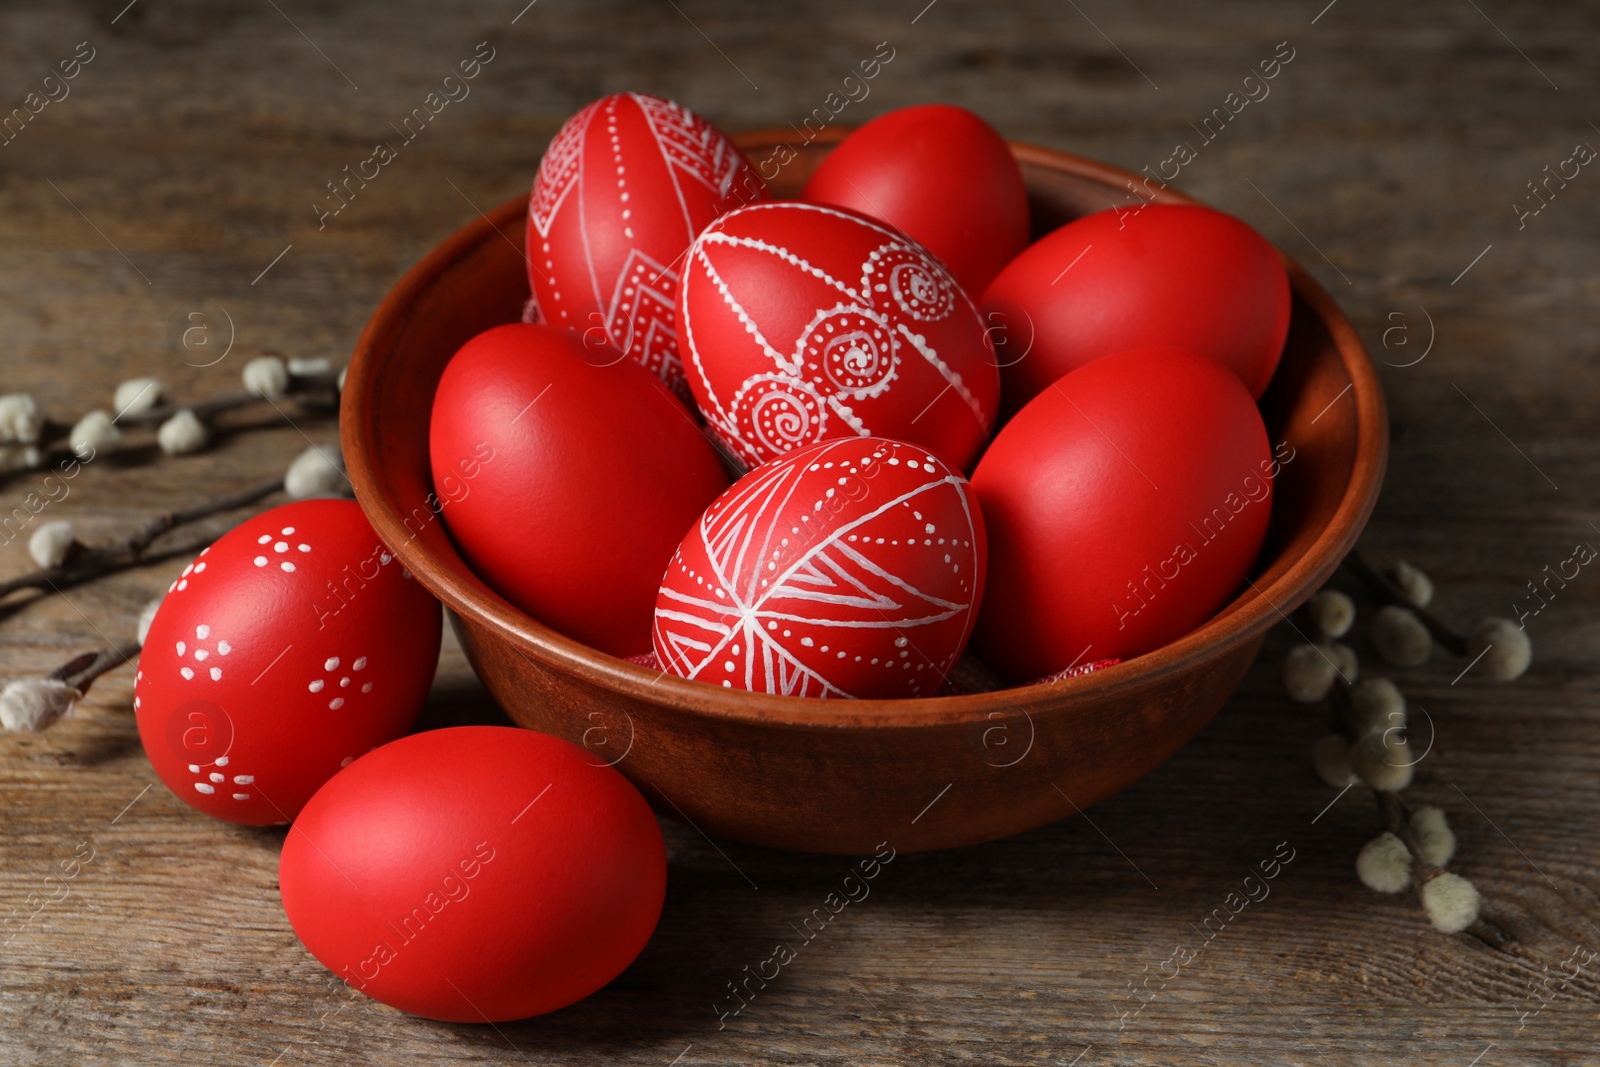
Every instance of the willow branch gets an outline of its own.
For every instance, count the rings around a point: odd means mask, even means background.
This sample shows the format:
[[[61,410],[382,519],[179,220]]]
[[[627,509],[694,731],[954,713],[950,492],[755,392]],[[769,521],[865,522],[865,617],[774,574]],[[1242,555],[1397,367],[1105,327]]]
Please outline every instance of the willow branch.
[[[54,590],[127,569],[140,564],[144,553],[155,540],[167,532],[193,522],[250,505],[284,489],[284,478],[280,476],[270,481],[185,509],[168,512],[148,520],[124,539],[112,544],[84,549],[70,555],[67,561],[58,566],[39,570],[0,582],[0,599],[19,590]]]

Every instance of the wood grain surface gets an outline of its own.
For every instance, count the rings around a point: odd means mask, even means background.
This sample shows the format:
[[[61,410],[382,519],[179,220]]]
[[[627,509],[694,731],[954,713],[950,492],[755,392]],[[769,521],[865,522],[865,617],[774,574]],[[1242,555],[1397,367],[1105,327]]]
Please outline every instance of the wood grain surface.
[[[1467,0],[1410,4],[1014,2],[802,3],[354,3],[99,1],[0,9],[0,105],[8,112],[74,54],[94,56],[0,151],[0,391],[29,390],[61,421],[107,404],[118,379],[155,373],[186,399],[235,389],[243,360],[263,348],[343,359],[378,299],[408,265],[473,214],[526,188],[545,143],[568,113],[601,93],[632,88],[673,96],[731,129],[799,124],[887,41],[894,54],[839,123],[931,98],[975,108],[1010,136],[1155,171],[1182,141],[1195,147],[1177,183],[1251,222],[1305,264],[1342,302],[1380,360],[1395,426],[1389,482],[1365,542],[1377,558],[1409,557],[1438,581],[1438,613],[1457,622],[1502,613],[1596,531],[1596,304],[1600,297],[1600,176],[1585,170],[1530,199],[1579,143],[1600,144],[1595,57],[1600,5]],[[1485,894],[1485,920],[1466,935],[1433,933],[1413,901],[1362,890],[1351,860],[1380,824],[1369,797],[1327,789],[1309,770],[1307,750],[1324,723],[1280,696],[1276,662],[1295,635],[1276,631],[1237,697],[1165,767],[1083,816],[987,846],[899,858],[809,942],[795,931],[850,869],[845,861],[738,846],[668,823],[670,890],[659,930],[636,964],[602,992],[556,1015],[497,1027],[436,1024],[400,1015],[345,989],[298,944],[280,909],[275,866],[283,834],[207,821],[155,782],[133,726],[129,669],[101,678],[75,717],[43,736],[0,738],[0,1062],[8,1064],[1461,1064],[1600,1064],[1600,973],[1560,965],[1600,943],[1595,831],[1600,815],[1600,692],[1594,671],[1600,578],[1583,571],[1530,620],[1537,663],[1520,683],[1495,686],[1444,657],[1397,676],[1437,729],[1410,796],[1449,810],[1461,840],[1455,867]],[[85,540],[109,539],[144,517],[273,477],[310,441],[334,442],[332,421],[266,410],[198,456],[165,459],[140,448],[90,464],[38,518],[72,518]],[[184,555],[23,606],[0,621],[0,679],[45,672],[75,652],[131,635],[138,609],[184,566]],[[355,167],[483,40],[494,50],[465,100],[450,103],[338,214],[317,222],[329,183]],[[423,724],[502,721],[451,643]],[[1208,140],[1195,127],[1286,41],[1293,54],[1269,88]],[[1266,897],[1207,942],[1195,929],[1263,862],[1286,857]],[[796,959],[743,1002],[730,992],[784,940]],[[0,516],[39,489],[37,473],[0,482]],[[31,569],[20,537],[0,547],[0,576]],[[225,519],[161,543],[188,551],[228,527]],[[44,880],[92,850],[66,883]],[[1176,947],[1196,952],[1173,976]]]

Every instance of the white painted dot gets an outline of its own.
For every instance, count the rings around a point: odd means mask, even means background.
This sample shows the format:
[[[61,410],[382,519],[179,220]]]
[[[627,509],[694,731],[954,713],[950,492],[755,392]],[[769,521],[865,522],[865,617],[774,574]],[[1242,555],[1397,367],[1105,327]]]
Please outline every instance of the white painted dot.
[[[291,526],[285,527],[281,530],[282,535],[287,536],[291,535],[295,532],[295,528]]]
[[[801,640],[801,644],[805,647],[813,647],[814,643],[813,639],[809,637],[803,637]]]
[[[197,648],[194,652],[194,658],[198,661],[203,661],[208,658],[210,653],[206,650],[202,648]]]
[[[227,766],[230,760],[228,756],[224,755],[217,758],[215,762],[217,766],[222,767]]]
[[[194,566],[194,573],[198,574],[204,571],[208,564],[204,562],[200,562]]]
[[[225,781],[225,777],[222,773],[211,772],[208,777],[213,783],[221,783]]]
[[[220,668],[215,666],[210,668],[209,674],[213,681],[220,681],[222,677],[222,672]]]
[[[188,667],[181,667],[180,672],[181,676],[186,680],[192,680],[194,676],[194,672]]]
[[[351,669],[354,671],[359,671],[365,668],[368,661],[367,657],[363,656],[358,658],[351,664]]]
[[[194,764],[188,765],[188,770],[192,773],[198,773],[200,769],[198,765]]]
[[[180,579],[176,585],[176,589],[181,590],[186,589],[188,584],[187,579]]]
[[[288,550],[288,546],[286,542],[280,541],[274,545],[274,551],[278,553],[283,553]]]
[[[350,684],[350,678],[347,676],[341,678],[339,684],[341,688],[346,687]]]
[[[325,662],[325,669],[329,671],[337,669],[340,663],[339,657],[330,657]]]
[[[315,693],[322,691],[324,687],[325,683],[323,679],[318,679],[311,682],[308,687],[310,692]]]
[[[373,683],[369,682],[362,685],[361,690],[362,693],[369,693],[373,687]]]
[[[331,710],[336,710],[342,707],[346,701],[341,697],[335,697],[328,705]]]
[[[272,536],[269,534],[264,534],[258,538],[258,544],[267,544],[272,540]]]
[[[220,640],[217,645],[217,650],[220,655],[227,656],[231,651],[231,645],[225,640]]]
[[[208,795],[215,793],[215,787],[210,784],[202,782],[196,782],[193,787],[200,793]]]
[[[187,650],[186,642],[182,641],[178,641],[176,644],[176,650],[178,655],[181,656],[185,654]]]
[[[237,801],[242,801],[247,800],[251,797],[249,793],[233,793],[232,798]]]
[[[309,553],[311,550],[311,545],[302,543],[297,546],[299,551],[303,553]]]
[[[346,756],[341,760],[340,767],[342,768],[347,766],[354,761],[354,756]]]
[[[252,784],[255,780],[255,776],[251,775],[238,775],[233,778],[235,784],[245,785]]]
[[[265,567],[268,561],[265,556],[257,556],[253,561],[255,566],[260,567]]]
[[[295,564],[285,561],[280,564],[282,571],[287,572],[295,572]]]

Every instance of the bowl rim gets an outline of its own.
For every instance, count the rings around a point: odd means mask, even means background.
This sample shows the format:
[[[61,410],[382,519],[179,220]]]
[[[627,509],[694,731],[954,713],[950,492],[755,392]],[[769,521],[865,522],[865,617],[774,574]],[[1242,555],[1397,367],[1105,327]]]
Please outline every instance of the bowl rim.
[[[608,655],[550,629],[488,589],[482,580],[462,581],[454,567],[408,535],[400,510],[379,492],[373,444],[374,406],[371,401],[379,364],[376,350],[405,318],[407,306],[439,276],[486,241],[508,238],[502,227],[525,225],[528,196],[524,193],[475,218],[429,251],[384,297],[361,334],[351,357],[341,403],[341,441],[355,495],[380,539],[445,606],[468,621],[495,631],[519,654],[543,667],[577,675],[593,687],[648,704],[734,721],[822,729],[862,726],[910,729],[982,722],[993,713],[1046,707],[1053,713],[1123,697],[1185,675],[1260,636],[1322,586],[1355,544],[1376,503],[1387,463],[1388,437],[1386,406],[1377,373],[1357,332],[1328,292],[1292,258],[1282,253],[1293,292],[1323,324],[1348,376],[1356,410],[1357,440],[1350,479],[1336,509],[1313,543],[1264,589],[1245,579],[1257,595],[1247,600],[1242,592],[1197,629],[1151,652],[1086,675],[980,693],[909,698],[838,700],[756,693],[685,679]],[[1144,182],[1144,176],[1097,160],[1026,143],[1008,142],[1018,163],[1061,172],[1104,186]],[[737,134],[732,138],[744,151],[787,143],[793,131],[770,129]],[[1168,185],[1155,191],[1155,202],[1201,204],[1199,200]],[[838,143],[850,130],[829,129],[809,143]]]

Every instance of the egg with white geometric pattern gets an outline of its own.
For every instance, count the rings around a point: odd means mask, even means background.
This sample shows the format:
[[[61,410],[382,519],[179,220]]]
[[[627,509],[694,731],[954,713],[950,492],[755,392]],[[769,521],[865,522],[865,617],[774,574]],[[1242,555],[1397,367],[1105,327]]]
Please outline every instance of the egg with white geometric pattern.
[[[355,501],[326,499],[289,503],[247,520],[205,549],[170,587],[151,624],[138,664],[134,704],[141,740],[154,770],[175,794],[203,813],[243,825],[289,823],[321,785],[358,756],[408,731],[427,694],[437,664],[442,626],[440,605],[381,543]]]
[[[854,212],[792,200],[746,206],[724,215],[702,231],[688,253],[678,294],[678,337],[690,389],[710,428],[745,464],[753,466],[826,439],[855,436],[892,438],[921,446],[959,470],[970,469],[988,438],[998,408],[1000,381],[993,343],[974,303],[935,257],[900,231]]]
[[[668,568],[655,607],[654,650],[662,668],[680,676],[736,689],[796,696],[875,698],[931,696],[938,692],[971,636],[985,581],[986,541],[983,521],[966,479],[922,447],[884,439],[851,437],[800,449],[750,472],[714,501],[679,547]]]

